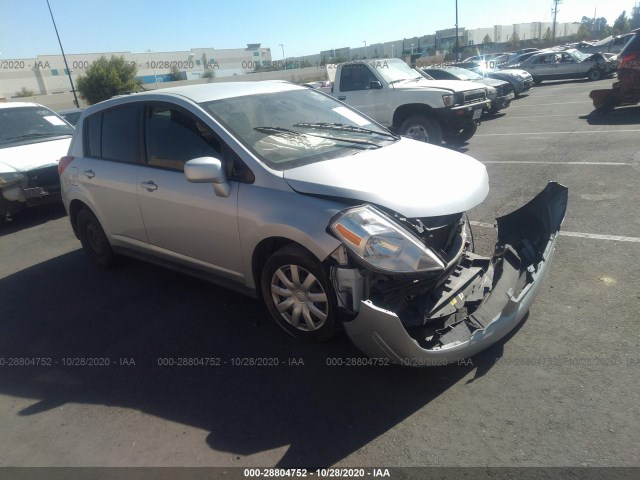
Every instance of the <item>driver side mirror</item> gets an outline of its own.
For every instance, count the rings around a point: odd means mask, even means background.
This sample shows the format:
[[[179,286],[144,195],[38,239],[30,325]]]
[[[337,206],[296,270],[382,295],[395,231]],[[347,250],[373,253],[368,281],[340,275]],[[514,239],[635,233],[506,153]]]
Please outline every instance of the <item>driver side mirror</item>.
[[[200,157],[187,161],[184,165],[184,174],[187,180],[192,183],[213,183],[214,191],[217,196],[222,197],[228,197],[230,190],[230,185],[227,180],[226,174],[221,160],[214,157]]]
[[[372,89],[382,89],[382,85],[380,81],[371,81],[370,84],[369,88]]]

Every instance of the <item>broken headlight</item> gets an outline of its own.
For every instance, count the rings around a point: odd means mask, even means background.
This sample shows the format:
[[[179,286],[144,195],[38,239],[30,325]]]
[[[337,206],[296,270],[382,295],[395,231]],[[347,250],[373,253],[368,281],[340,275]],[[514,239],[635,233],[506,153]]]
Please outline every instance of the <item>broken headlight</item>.
[[[441,259],[431,250],[406,230],[394,222],[372,206],[366,205],[343,211],[336,216],[330,226],[331,231],[339,238],[348,249],[352,253],[375,270],[393,273],[418,273],[442,270],[446,267]]]
[[[0,187],[7,187],[13,184],[19,183],[21,181],[25,179],[25,177],[22,173],[18,172],[4,172],[0,174]]]

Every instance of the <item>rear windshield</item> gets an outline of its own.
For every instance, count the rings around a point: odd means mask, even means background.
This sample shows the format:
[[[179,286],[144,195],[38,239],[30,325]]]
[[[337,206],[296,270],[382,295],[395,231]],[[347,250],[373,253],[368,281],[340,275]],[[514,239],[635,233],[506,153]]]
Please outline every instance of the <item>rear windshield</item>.
[[[56,114],[45,107],[39,106],[27,107],[4,108],[0,109],[0,148],[29,143],[33,143],[51,140],[57,137],[73,135],[74,128]]]
[[[619,55],[619,58],[629,54],[640,51],[640,31],[634,35],[634,37],[627,44],[623,49]]]

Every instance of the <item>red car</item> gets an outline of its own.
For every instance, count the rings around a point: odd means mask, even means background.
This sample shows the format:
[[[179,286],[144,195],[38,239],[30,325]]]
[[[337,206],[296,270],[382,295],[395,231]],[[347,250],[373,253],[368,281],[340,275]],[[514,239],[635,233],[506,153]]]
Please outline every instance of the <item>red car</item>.
[[[604,113],[610,111],[618,106],[630,105],[634,105],[640,102],[640,29],[636,29],[632,38],[618,56],[618,64],[617,69],[618,81],[613,84],[612,89],[591,91],[590,95],[597,113]]]

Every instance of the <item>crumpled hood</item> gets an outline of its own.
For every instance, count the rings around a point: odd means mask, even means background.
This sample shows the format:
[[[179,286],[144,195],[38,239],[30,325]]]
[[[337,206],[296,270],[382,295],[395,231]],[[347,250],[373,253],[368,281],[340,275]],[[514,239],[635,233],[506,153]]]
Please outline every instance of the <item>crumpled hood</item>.
[[[8,172],[16,170],[22,172],[52,165],[57,165],[60,158],[66,155],[71,141],[71,137],[57,139],[28,144],[24,144],[0,148],[0,172]]]
[[[316,163],[284,171],[284,178],[295,191],[302,193],[344,198],[381,205],[409,218],[437,216],[463,212],[481,203],[489,191],[488,178],[485,166],[469,156],[444,148],[405,138],[395,143],[379,149],[362,151],[356,154]]]

